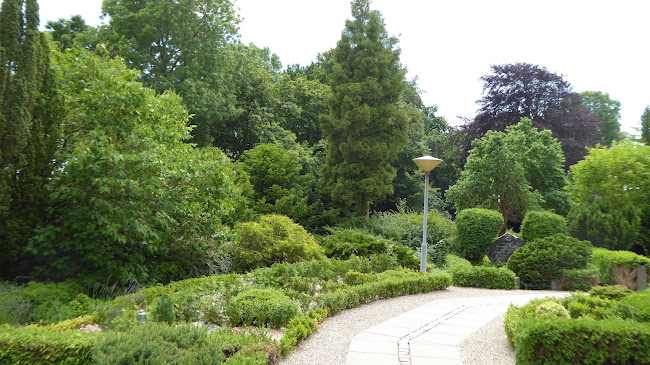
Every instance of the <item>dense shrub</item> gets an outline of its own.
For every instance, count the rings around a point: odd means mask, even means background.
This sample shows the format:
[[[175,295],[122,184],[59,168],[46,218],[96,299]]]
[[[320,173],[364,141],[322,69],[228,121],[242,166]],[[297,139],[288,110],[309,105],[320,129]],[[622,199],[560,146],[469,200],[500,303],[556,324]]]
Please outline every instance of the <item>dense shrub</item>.
[[[537,319],[525,319],[520,323],[519,330],[515,338],[516,359],[517,363],[526,364],[650,364],[650,325],[636,322],[613,319],[598,321],[563,319],[550,319],[541,321]]]
[[[456,250],[459,255],[473,263],[479,263],[485,255],[490,244],[496,239],[503,222],[502,215],[495,211],[475,208],[476,209],[466,209],[461,211],[456,218],[457,235],[457,246]]]
[[[550,279],[556,279],[560,278],[564,270],[577,269],[585,268],[591,256],[592,248],[589,242],[583,241],[561,234],[558,234],[553,236],[533,241],[516,250],[510,258],[507,263],[508,268],[516,273],[521,279],[523,285],[528,288],[539,289],[550,288]]]
[[[560,304],[552,301],[548,301],[541,304],[535,308],[535,316],[543,319],[554,318],[552,317],[559,318],[571,318],[568,310]]]
[[[416,249],[421,248],[422,240],[423,214],[418,213],[384,212],[374,214],[367,220],[366,227],[372,233],[391,240],[401,245]],[[429,211],[427,215],[427,244],[429,248],[437,244],[442,240],[450,241],[455,234],[455,226],[454,222],[443,214],[437,211]]]
[[[233,332],[228,329],[215,331],[209,334],[206,328],[197,328],[187,325],[170,326],[158,323],[148,323],[142,326],[138,326],[127,332],[110,332],[105,335],[94,351],[94,361],[98,364],[219,364],[224,362],[227,356],[231,356],[249,347],[257,345],[271,345],[262,336],[251,333],[246,334]]]
[[[516,289],[516,278],[514,273],[510,270],[503,268],[476,266],[472,266],[470,262],[454,255],[448,255],[446,270],[452,275],[453,285],[463,287],[475,287],[493,289]]]
[[[328,311],[325,309],[321,309],[313,311],[311,309],[305,317],[301,315],[293,318],[288,324],[283,336],[279,343],[279,351],[281,355],[285,355],[295,348],[299,342],[307,338],[310,334],[314,332],[318,326],[328,315]]]
[[[589,295],[592,296],[598,297],[603,299],[616,300],[620,299],[628,295],[632,294],[632,291],[626,287],[622,285],[608,285],[606,286],[600,286],[594,287],[589,291]]]
[[[12,328],[7,325],[0,326],[0,363],[7,364],[91,364],[93,359],[92,352],[95,345],[102,334],[90,333],[82,333],[78,331],[61,331],[43,327],[30,327],[22,329]]]
[[[593,261],[599,270],[601,283],[610,285],[614,283],[612,276],[612,268],[620,266],[626,266],[624,267],[634,268],[640,265],[644,265],[650,269],[650,258],[627,251],[612,251],[602,248],[593,248]]]
[[[650,322],[650,291],[644,290],[645,291],[636,292],[626,296],[619,300],[612,308],[612,313],[624,319],[630,319],[641,322]]]
[[[563,270],[562,274],[558,280],[562,290],[575,291],[575,290],[586,291],[600,283],[598,267],[590,263],[585,268],[577,269],[571,269]]]
[[[278,290],[270,289],[251,289],[242,292],[233,298],[226,309],[226,313],[230,319],[232,325],[255,325],[260,327],[269,326],[275,328],[279,328],[285,325],[300,312],[298,304]]]
[[[390,241],[359,230],[351,229],[343,230],[330,230],[331,234],[323,237],[318,238],[321,246],[322,246],[327,257],[338,259],[349,259],[352,255],[366,257],[379,254],[388,254],[395,257],[399,265],[405,268],[414,269],[419,268],[419,261],[415,256],[413,250],[407,247],[396,244]]]
[[[521,228],[521,237],[526,242],[531,242],[536,239],[551,236],[559,233],[566,234],[566,219],[559,215],[550,212],[534,211],[530,211],[525,216]]]
[[[571,318],[587,318],[597,320],[604,319],[610,317],[610,309],[612,305],[612,301],[611,300],[576,292],[559,300],[562,305],[567,308],[570,314]]]
[[[508,340],[511,345],[514,345],[514,339],[517,332],[519,331],[518,326],[523,319],[536,317],[535,310],[539,305],[549,301],[554,301],[554,299],[544,298],[538,298],[530,301],[526,304],[522,306],[518,306],[510,304],[506,312],[504,320],[504,327]]]
[[[369,302],[380,299],[412,294],[427,292],[435,290],[441,290],[451,285],[451,279],[450,275],[443,273],[430,274],[408,271],[389,271],[378,275],[380,280],[373,282],[351,287],[341,289],[334,292],[320,295],[316,298],[319,307],[328,308],[331,313],[335,314],[344,309],[351,308]]]
[[[287,217],[278,215],[265,215],[260,218],[260,222],[250,222],[238,224],[239,239],[234,248],[235,267],[239,271],[244,272],[259,267],[270,266],[274,263],[283,262],[292,262],[324,258],[322,250],[313,237],[303,228]]]

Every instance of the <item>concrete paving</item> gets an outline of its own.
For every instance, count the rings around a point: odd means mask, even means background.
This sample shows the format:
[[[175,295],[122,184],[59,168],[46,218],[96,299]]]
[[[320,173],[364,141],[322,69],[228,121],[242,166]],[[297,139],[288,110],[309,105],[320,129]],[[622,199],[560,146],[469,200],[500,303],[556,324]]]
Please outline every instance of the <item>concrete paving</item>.
[[[356,334],[353,338],[346,357],[346,365],[363,365],[367,364],[382,365],[421,365],[425,364],[454,365],[463,363],[458,348],[459,344],[476,331],[506,311],[510,304],[522,305],[535,298],[547,297],[549,293],[539,294],[524,294],[488,297],[471,297],[435,300]],[[567,295],[567,293],[558,292],[557,296]]]

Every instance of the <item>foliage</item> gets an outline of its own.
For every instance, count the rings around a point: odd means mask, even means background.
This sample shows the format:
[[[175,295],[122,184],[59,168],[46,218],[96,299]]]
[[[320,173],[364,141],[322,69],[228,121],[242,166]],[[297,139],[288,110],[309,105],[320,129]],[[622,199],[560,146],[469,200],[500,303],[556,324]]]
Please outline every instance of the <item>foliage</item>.
[[[70,48],[81,45],[88,49],[94,49],[94,45],[87,43],[94,43],[91,40],[96,38],[96,30],[90,26],[86,24],[85,20],[79,15],[74,15],[67,19],[61,18],[56,21],[48,21],[45,26],[54,41],[58,42],[61,48],[64,49]]]
[[[622,285],[607,285],[605,286],[596,286],[589,290],[589,295],[604,299],[617,300],[622,298],[632,293],[632,291],[626,287]],[[594,250],[594,257],[596,254],[596,250]]]
[[[496,238],[503,221],[501,215],[495,211],[484,209],[475,208],[473,209],[466,209],[461,211],[456,218],[456,225],[458,234],[456,252],[462,257],[475,264],[480,262],[485,255],[489,246]]]
[[[286,296],[282,292],[272,289],[252,289],[241,292],[233,298],[225,310],[230,320],[232,325],[255,325],[259,327],[269,326],[273,328],[279,328],[284,326],[299,313],[299,309],[298,304]]]
[[[615,303],[612,309],[612,313],[624,319],[631,319],[640,322],[650,322],[650,306],[647,304],[650,303],[650,291],[646,290],[642,290],[625,296]]]
[[[164,295],[160,299],[157,304],[153,313],[154,319],[158,322],[164,322],[171,325],[175,322],[175,314],[173,310],[173,302],[169,296]]]
[[[48,207],[45,185],[53,172],[59,168],[55,153],[61,141],[60,130],[64,111],[60,94],[57,90],[55,76],[51,66],[49,42],[44,34],[38,31],[39,21],[37,0],[8,0],[2,2],[0,10],[0,250],[0,277],[10,279],[20,275],[27,275],[34,264],[33,258],[25,254],[25,247],[35,228],[45,218]]]
[[[521,228],[521,237],[526,242],[531,242],[537,239],[554,235],[559,233],[566,234],[566,219],[559,215],[550,212],[534,211],[529,211],[525,216]]]
[[[468,261],[454,255],[447,255],[446,271],[451,273],[453,285],[463,287],[474,287],[492,289],[516,289],[516,278],[514,272],[504,268],[478,266],[474,266]]]
[[[249,178],[253,191],[254,210],[262,214],[280,214],[288,216],[309,230],[315,230],[333,221],[338,212],[331,210],[325,209],[318,185],[318,164],[317,157],[312,154],[311,150],[297,143],[288,143],[284,145],[264,143],[244,152],[240,166]]]
[[[650,106],[646,106],[644,110],[644,112],[641,117],[641,140],[645,145],[650,146]]]
[[[528,288],[550,288],[550,279],[559,279],[564,270],[577,269],[585,268],[592,255],[592,247],[590,243],[586,241],[582,241],[562,234],[557,234],[552,236],[529,242],[524,246],[516,250],[510,258],[507,263],[508,268],[516,273],[521,279],[523,285]]]
[[[295,317],[289,322],[281,340],[279,342],[279,353],[284,356],[296,347],[298,343],[305,339],[315,331],[320,323],[329,315],[327,310],[321,309],[314,311],[310,310],[307,316],[299,316]]]
[[[510,304],[506,312],[504,319],[504,328],[510,345],[514,345],[514,340],[515,336],[519,331],[519,325],[522,320],[528,318],[535,318],[535,309],[540,305],[546,302],[555,300],[551,298],[538,298],[530,301],[526,304],[522,306],[517,306],[513,304]]]
[[[72,49],[63,54],[56,54],[56,65],[67,111],[63,133],[65,143],[56,156],[58,161],[66,161],[53,174],[48,184],[50,209],[46,222],[38,228],[26,250],[41,260],[34,270],[34,274],[59,279],[80,275],[90,283],[112,276],[122,282],[132,279],[156,281],[156,277],[149,277],[149,267],[155,267],[171,255],[187,269],[196,263],[196,253],[225,241],[229,230],[221,223],[231,215],[238,196],[230,163],[223,153],[214,149],[197,149],[183,141],[190,137],[186,124],[188,116],[179,97],[171,93],[158,94],[135,81],[135,75],[118,60],[101,58],[86,51]],[[181,271],[177,277],[186,277],[187,273]]]
[[[419,267],[419,261],[415,256],[412,249],[392,243],[391,241],[357,230],[331,230],[331,234],[323,237],[319,239],[320,244],[324,249],[325,255],[331,258],[342,259],[348,259],[353,255],[367,257],[377,254],[389,254],[396,257],[398,264],[405,268],[416,269]]]
[[[397,275],[390,275],[395,273],[395,271],[378,276],[380,280],[373,282],[351,287],[320,295],[316,299],[318,305],[325,308],[328,308],[331,314],[339,313],[341,310],[354,307],[358,305],[380,299],[393,297],[403,295],[413,294],[443,289],[451,285],[451,276],[445,273],[428,274],[409,271],[402,271]]]
[[[12,364],[21,363],[56,365],[57,364],[90,364],[94,360],[93,350],[103,334],[87,333],[76,331],[62,331],[54,330],[44,327],[13,328],[3,324],[0,328],[0,363],[8,363]]]
[[[489,130],[502,131],[508,126],[518,123],[522,117],[531,118],[536,128],[550,130],[561,144],[567,167],[573,165],[585,156],[584,146],[594,146],[601,121],[588,110],[584,108],[579,94],[573,92],[571,85],[559,75],[549,72],[546,68],[526,63],[515,64],[492,65],[492,73],[480,78],[484,82],[482,99],[478,101],[480,108],[476,117],[465,128],[468,133],[466,152],[469,150],[469,143],[474,139],[482,137]]]
[[[397,174],[391,163],[407,144],[406,129],[409,121],[404,110],[398,106],[404,85],[405,70],[400,65],[396,38],[388,36],[379,12],[369,10],[369,0],[356,0],[352,2],[353,20],[346,21],[345,29],[332,54],[331,66],[328,70],[329,83],[332,89],[329,114],[321,118],[321,128],[327,140],[327,152],[322,179],[323,185],[330,193],[333,200],[342,208],[348,208],[364,215],[368,214],[371,203],[393,192],[391,183]]]
[[[607,146],[611,146],[613,142],[620,139],[620,111],[621,105],[620,101],[610,99],[609,94],[598,91],[585,91],[580,93],[583,107],[592,112],[594,116],[600,119],[600,126],[597,138],[598,143]]]
[[[612,363],[621,364],[634,363],[641,364],[650,362],[650,325],[615,319],[611,319],[600,321],[593,321],[562,319],[552,319],[541,321],[534,319],[522,320],[521,329],[515,338],[516,359],[517,363],[534,364],[570,364],[574,363],[587,364],[599,364]]]
[[[497,209],[502,213],[504,221],[500,234],[504,234],[508,224],[519,225],[526,211],[539,205],[563,213],[567,211],[568,202],[563,190],[565,182],[563,167],[564,160],[562,155],[560,143],[546,130],[539,131],[533,127],[530,119],[522,118],[518,124],[506,128],[506,133],[490,131],[482,138],[472,141],[473,146],[459,180],[446,193],[447,199],[452,202],[457,210],[476,207],[491,209]]]
[[[586,291],[600,283],[599,270],[594,264],[588,263],[585,268],[575,269],[568,269],[563,271],[561,277],[557,279],[561,286],[562,290],[576,291],[574,290],[582,291]]]
[[[620,266],[626,266],[624,267],[634,268],[640,265],[644,265],[650,269],[650,258],[627,251],[612,251],[602,248],[593,248],[593,261],[599,270],[600,277],[602,284],[614,284],[612,276],[612,268]]]
[[[416,249],[421,248],[422,240],[423,213],[397,211],[399,212],[379,212],[372,214],[365,223],[364,227],[372,233],[383,237],[404,246]],[[443,213],[434,210],[427,213],[427,244],[430,248],[443,240],[450,240],[456,235],[455,225],[453,221]]]
[[[560,304],[552,301],[546,301],[535,308],[535,317],[541,317],[542,319],[546,319],[555,317],[560,318],[570,318],[569,311],[564,307]]]
[[[311,235],[299,225],[293,222],[290,218],[278,215],[265,215],[260,218],[260,222],[248,222],[238,224],[237,229],[240,237],[234,246],[234,255],[236,270],[245,271],[259,267],[270,266],[274,263],[287,262],[293,263],[302,260],[320,259],[324,257],[322,250]]]
[[[600,297],[591,295],[586,295],[582,293],[576,292],[568,296],[560,299],[560,303],[569,310],[571,318],[578,319],[587,319],[600,320],[612,317],[611,316],[610,309],[613,302],[608,299],[604,299]]]
[[[197,328],[187,325],[169,326],[165,324],[153,323],[148,323],[137,327],[127,332],[110,332],[103,336],[103,340],[98,344],[94,352],[93,360],[99,364],[113,364],[117,362],[124,364],[157,363],[184,364],[222,364],[226,359],[227,354],[231,356],[247,347],[268,343],[267,340],[258,335],[238,333],[233,332],[229,329],[221,329],[209,334],[205,328]]]
[[[650,146],[627,142],[620,144],[616,144],[610,148],[597,148],[589,149],[589,154],[585,159],[571,168],[569,192],[574,205],[568,218],[568,227],[570,234],[582,239],[589,239],[595,246],[613,249],[628,249],[639,242],[647,251],[650,246],[650,208]]]

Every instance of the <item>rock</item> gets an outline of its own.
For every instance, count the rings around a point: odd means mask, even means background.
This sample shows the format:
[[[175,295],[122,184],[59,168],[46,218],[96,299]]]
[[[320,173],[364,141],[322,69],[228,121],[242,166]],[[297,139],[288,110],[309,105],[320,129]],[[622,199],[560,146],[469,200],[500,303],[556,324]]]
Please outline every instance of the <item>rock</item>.
[[[487,255],[491,262],[507,262],[508,258],[513,254],[515,250],[525,245],[525,242],[520,238],[516,236],[509,233],[505,233],[491,244],[488,249]]]

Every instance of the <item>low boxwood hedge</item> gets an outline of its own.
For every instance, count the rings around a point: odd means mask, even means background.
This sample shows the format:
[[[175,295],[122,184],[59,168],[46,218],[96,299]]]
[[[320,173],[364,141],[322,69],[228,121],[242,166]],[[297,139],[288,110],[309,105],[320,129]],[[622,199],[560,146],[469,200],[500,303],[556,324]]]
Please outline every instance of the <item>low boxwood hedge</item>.
[[[650,364],[650,324],[618,319],[608,319],[600,321],[578,320],[553,318],[551,319],[524,319],[520,324],[519,331],[515,337],[516,361],[522,364]]]
[[[473,266],[469,261],[451,254],[447,256],[446,271],[452,275],[452,279],[453,285],[463,287],[473,287],[493,289],[516,289],[516,277],[514,272],[508,269],[504,268],[481,266]]]

